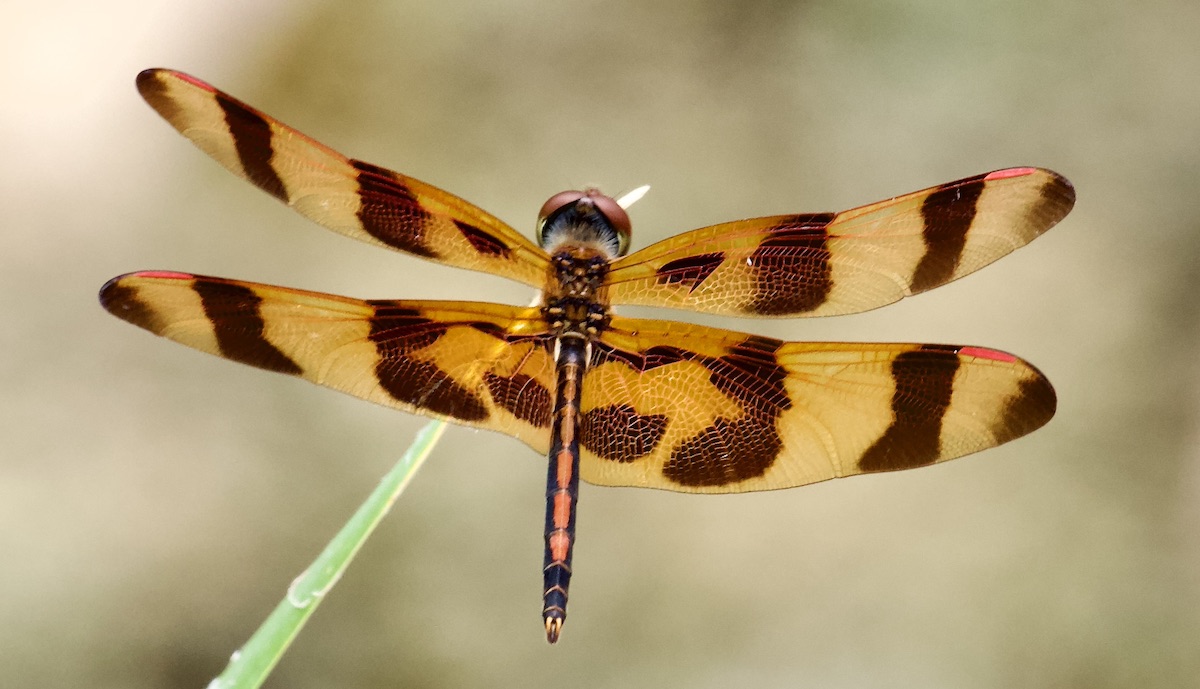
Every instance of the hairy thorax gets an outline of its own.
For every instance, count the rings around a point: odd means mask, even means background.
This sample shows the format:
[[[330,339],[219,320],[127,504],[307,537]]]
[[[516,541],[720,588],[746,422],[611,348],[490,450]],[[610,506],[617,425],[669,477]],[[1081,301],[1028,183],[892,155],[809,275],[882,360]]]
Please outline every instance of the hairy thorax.
[[[544,293],[542,311],[543,317],[560,338],[576,335],[591,339],[595,337],[606,328],[609,321],[609,306],[604,282],[611,260],[605,252],[587,244],[570,244],[558,247],[552,257],[550,288]]]

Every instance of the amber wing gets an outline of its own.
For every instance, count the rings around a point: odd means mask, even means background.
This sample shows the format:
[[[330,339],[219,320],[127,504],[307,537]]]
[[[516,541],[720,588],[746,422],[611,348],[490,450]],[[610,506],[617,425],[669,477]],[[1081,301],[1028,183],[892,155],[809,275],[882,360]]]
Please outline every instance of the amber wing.
[[[136,82],[144,99],[179,132],[232,172],[248,180],[303,215],[332,230],[351,237],[449,265],[482,271],[541,287],[546,279],[548,258],[542,250],[510,226],[468,202],[419,180],[358,160],[348,158],[194,77],[170,70],[154,69],[140,73]]]
[[[669,238],[617,261],[608,276],[608,294],[613,304],[634,304],[680,308],[727,315],[779,317],[824,316],[866,311],[938,286],[975,271],[1031,241],[1063,218],[1074,204],[1074,189],[1067,180],[1054,172],[1036,168],[1013,168],[971,177],[844,212],[765,217],[713,225]]]
[[[916,344],[792,343],[735,332],[664,321],[616,318],[593,350],[592,365],[585,377],[582,408],[583,479],[593,484],[646,487],[701,493],[738,492],[787,488],[850,475],[924,466],[999,445],[1043,426],[1054,414],[1057,399],[1049,382],[1038,370],[1013,355],[979,347]]]
[[[386,406],[512,435],[543,452],[548,451],[550,411],[554,377],[553,340],[535,309],[465,302],[367,301],[253,283],[170,272],[145,272],[116,277],[102,288],[100,302],[111,313],[135,325],[189,347],[268,370],[289,374]]]
[[[922,467],[998,445],[1042,427],[1055,412],[1055,392],[1037,369],[1012,355],[979,347],[909,344],[798,343],[675,322],[618,318],[593,346],[581,407],[582,478],[593,484],[648,487],[688,492],[737,492],[786,488],[854,474]],[[290,374],[385,406],[512,435],[544,454],[548,448],[554,373],[553,339],[536,309],[467,302],[367,301],[253,283],[170,272],[142,272],[114,278],[101,291],[101,302],[110,313],[156,334],[206,352],[265,369]]]

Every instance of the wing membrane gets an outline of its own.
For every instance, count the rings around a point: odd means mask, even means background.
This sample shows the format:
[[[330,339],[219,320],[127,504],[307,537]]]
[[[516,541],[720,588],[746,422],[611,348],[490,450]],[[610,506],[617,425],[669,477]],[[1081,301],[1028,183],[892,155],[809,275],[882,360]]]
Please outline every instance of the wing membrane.
[[[1055,392],[1040,371],[1012,355],[977,347],[905,344],[797,343],[674,322],[615,317],[593,348],[581,405],[582,478],[590,483],[712,493],[786,488],[851,475],[926,466],[998,445],[1042,427],[1055,412]],[[536,309],[467,302],[367,301],[265,285],[179,273],[143,272],[114,278],[101,290],[101,302],[112,314],[156,334],[206,352],[265,369],[286,373],[386,406],[512,435],[544,454],[548,449],[554,379],[553,339]]]
[[[454,266],[492,273],[541,288],[546,278],[548,259],[542,250],[502,221],[466,201],[413,178],[345,156],[191,76],[170,70],[152,69],[138,75],[138,88],[145,100],[177,130],[230,171],[246,179],[310,219],[340,234]]]
[[[724,315],[782,317],[835,315],[870,310],[946,283],[977,270],[1032,240],[1062,219],[1074,204],[1074,190],[1067,180],[1053,172],[1035,168],[1013,168],[971,177],[844,212],[768,217],[719,224],[672,237],[615,262],[608,279],[611,303],[685,308]]]
[[[585,377],[582,407],[583,479],[592,483],[708,493],[779,489],[857,474],[925,466],[989,448],[1026,434],[1045,424],[1055,412],[1055,392],[1041,372],[1012,355],[977,347],[905,344],[788,343],[762,337],[671,322],[616,318],[594,349],[592,365]]]
[[[145,272],[116,277],[101,290],[101,304],[111,313],[149,331],[201,351],[262,368],[285,373],[386,406],[467,425],[494,430],[517,437],[543,453],[547,451],[554,378],[552,344],[536,309],[467,302],[402,301],[365,301],[280,287],[179,273]]]

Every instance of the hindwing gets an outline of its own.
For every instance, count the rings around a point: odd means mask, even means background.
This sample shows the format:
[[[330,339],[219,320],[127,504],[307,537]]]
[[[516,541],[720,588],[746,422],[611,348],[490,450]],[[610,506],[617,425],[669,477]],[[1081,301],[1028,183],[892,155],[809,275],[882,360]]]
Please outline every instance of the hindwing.
[[[101,304],[113,314],[148,331],[205,352],[261,368],[293,375],[385,406],[513,435],[543,452],[547,451],[554,380],[553,338],[547,331],[537,309],[464,302],[361,300],[247,282],[170,272],[141,272],[115,278],[101,289]]]
[[[925,466],[995,446],[1042,427],[1055,412],[1056,396],[1048,380],[1035,368],[1015,356],[981,347],[912,344],[792,343],[747,334],[664,321],[615,318],[593,350],[592,365],[584,379],[581,438],[584,451],[581,475],[585,481],[603,485],[639,486],[689,492],[738,492],[787,488],[850,475]]]

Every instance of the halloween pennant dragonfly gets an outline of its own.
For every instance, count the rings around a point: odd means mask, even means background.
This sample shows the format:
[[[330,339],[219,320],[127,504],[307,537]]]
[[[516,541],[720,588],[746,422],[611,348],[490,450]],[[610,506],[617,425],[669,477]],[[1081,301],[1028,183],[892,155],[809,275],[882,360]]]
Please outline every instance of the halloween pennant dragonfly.
[[[702,227],[629,254],[631,222],[623,206],[593,188],[551,196],[539,213],[535,244],[492,215],[431,185],[337,152],[195,78],[158,68],[137,76],[139,93],[169,123],[217,161],[305,216],[336,232],[428,260],[510,278],[541,290],[540,302],[531,308],[472,302],[361,300],[269,285],[166,271],[137,272],[114,278],[101,289],[100,302],[112,314],[160,336],[235,361],[300,377],[385,406],[511,435],[548,456],[543,615],[548,641],[556,642],[565,619],[579,482],[717,494],[787,488],[844,476],[925,466],[1002,444],[1043,426],[1055,412],[1055,390],[1037,369],[1011,354],[976,346],[791,342],[678,322],[627,318],[612,313],[613,305],[637,304],[744,317],[801,317],[846,314],[870,310],[964,277],[1025,244],[1059,222],[1073,206],[1074,190],[1065,178],[1043,168],[1011,168],[971,177],[847,211],[762,217]]]

